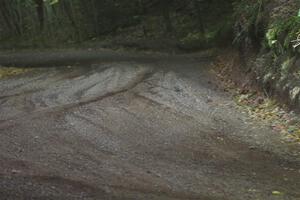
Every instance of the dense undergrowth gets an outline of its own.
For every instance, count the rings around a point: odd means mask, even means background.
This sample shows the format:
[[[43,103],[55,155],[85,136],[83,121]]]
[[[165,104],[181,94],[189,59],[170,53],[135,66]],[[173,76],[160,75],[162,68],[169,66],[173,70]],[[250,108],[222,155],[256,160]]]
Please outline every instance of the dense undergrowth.
[[[233,98],[235,101],[238,109],[248,114],[253,120],[257,120],[274,130],[281,133],[285,140],[292,142],[300,143],[300,118],[294,111],[289,109],[286,105],[282,104],[267,94],[262,90],[259,89],[259,85],[253,83],[253,77],[241,72],[240,70],[241,64],[237,53],[232,49],[228,49],[218,56],[212,67],[213,71],[217,76],[220,83],[224,89],[232,94]]]
[[[228,1],[208,0],[201,1],[195,0],[168,0],[164,1],[154,0],[126,0],[104,1],[93,0],[89,1],[77,0],[48,0],[42,1],[22,0],[1,1],[0,8],[0,24],[2,28],[0,30],[0,48],[16,49],[21,48],[41,48],[74,46],[89,43],[96,45],[111,43],[111,45],[120,45],[135,47],[151,48],[157,44],[157,51],[162,44],[171,46],[168,48],[176,48],[184,50],[196,50],[206,48],[220,44],[230,44],[232,34],[232,0]],[[148,44],[152,42],[152,46]]]
[[[294,111],[299,111],[300,101],[300,48],[299,44],[300,26],[300,13],[297,12],[300,7],[300,1],[296,0],[250,0],[252,1],[242,0],[234,4],[235,19],[234,34],[234,43],[237,48],[237,52],[233,53],[234,56],[225,54],[219,58],[216,64],[217,68],[217,74],[224,84],[226,88],[232,89],[236,100],[237,104],[252,117],[267,123],[274,129],[281,132],[285,135],[293,140],[299,141],[300,135],[300,121]],[[228,60],[228,57],[233,58]]]
[[[236,31],[236,42],[239,48],[241,54],[245,62],[244,67],[244,71],[255,75],[255,80],[268,95],[274,97],[295,108],[299,107],[300,101],[300,90],[299,47],[295,47],[293,41],[297,38],[300,33],[300,18],[297,14],[300,7],[300,2],[297,0],[282,1],[282,0],[271,1],[267,0],[255,0],[251,1],[241,1],[236,8],[236,13],[239,13],[241,17],[235,21],[238,28]],[[247,9],[250,10],[243,15],[241,14]]]

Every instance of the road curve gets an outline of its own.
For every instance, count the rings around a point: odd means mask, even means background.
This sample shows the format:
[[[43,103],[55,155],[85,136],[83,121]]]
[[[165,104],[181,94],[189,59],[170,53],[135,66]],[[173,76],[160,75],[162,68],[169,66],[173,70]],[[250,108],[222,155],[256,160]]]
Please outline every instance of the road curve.
[[[147,55],[106,51],[92,52],[79,50],[51,52],[9,53],[0,55],[0,65],[40,67],[26,74],[0,80],[0,199],[11,200],[17,199],[90,200],[130,200],[134,199],[157,200],[187,200],[191,199],[204,200],[300,200],[300,172],[299,145],[283,142],[281,136],[259,122],[254,121],[237,109],[230,97],[220,89],[209,72],[210,58],[200,55]]]

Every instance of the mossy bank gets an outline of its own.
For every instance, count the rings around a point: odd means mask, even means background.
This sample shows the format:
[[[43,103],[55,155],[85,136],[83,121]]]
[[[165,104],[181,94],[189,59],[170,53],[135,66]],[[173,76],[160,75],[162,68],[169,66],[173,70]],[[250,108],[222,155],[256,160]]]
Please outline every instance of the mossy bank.
[[[300,16],[298,16],[298,11],[300,7],[300,0],[275,0],[271,1],[265,0],[258,0],[246,1],[244,0],[235,5],[236,22],[235,25],[235,44],[238,48],[242,59],[244,61],[242,67],[245,72],[254,74],[255,81],[269,96],[273,96],[294,108],[299,108],[300,104],[300,46],[297,46],[297,38],[300,33]]]

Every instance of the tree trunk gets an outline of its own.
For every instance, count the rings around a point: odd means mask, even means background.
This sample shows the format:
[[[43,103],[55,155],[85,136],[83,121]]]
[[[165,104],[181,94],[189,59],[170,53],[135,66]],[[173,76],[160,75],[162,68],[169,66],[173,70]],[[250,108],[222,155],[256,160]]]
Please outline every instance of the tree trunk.
[[[171,18],[171,11],[170,9],[173,3],[173,0],[165,0],[161,2],[161,7],[162,7],[161,9],[165,25],[166,31],[166,35],[171,36],[173,36],[174,33],[173,32],[174,30]]]
[[[65,0],[62,1],[64,9],[69,20],[76,33],[76,35],[77,39],[81,40],[81,36],[79,27],[77,26],[76,21],[74,15],[74,11],[71,0],[70,2],[69,2]]]
[[[11,24],[9,19],[7,7],[5,1],[0,1],[0,11],[1,15],[3,18],[3,20],[7,27],[10,32],[13,32],[14,31],[13,28],[12,24]]]
[[[203,19],[201,5],[200,6],[201,2],[197,1],[193,1],[194,3],[194,7],[196,11],[198,19],[197,22],[198,20],[198,27],[201,33],[205,33],[205,28]]]
[[[36,8],[36,10],[38,17],[40,28],[41,31],[45,30],[44,29],[44,1],[42,0],[35,0]]]
[[[13,6],[10,4],[14,2],[10,2],[2,0],[1,2],[0,0],[0,11],[2,15],[3,19],[5,22],[7,26],[13,34],[20,35],[22,34],[22,32],[19,21],[20,16],[19,15],[18,10],[13,10],[15,9],[11,7]]]
[[[166,9],[164,13],[163,12],[163,17],[165,22],[166,30],[166,34],[168,35],[172,35],[174,28],[173,30],[173,26],[172,23],[169,9]]]

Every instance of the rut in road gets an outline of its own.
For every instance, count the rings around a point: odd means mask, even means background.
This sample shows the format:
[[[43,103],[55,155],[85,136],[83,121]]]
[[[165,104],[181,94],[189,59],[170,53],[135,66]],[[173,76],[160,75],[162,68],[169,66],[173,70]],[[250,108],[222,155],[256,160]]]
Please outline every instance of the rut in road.
[[[213,75],[209,73],[210,60],[196,55],[183,55],[171,56],[167,55],[129,56],[105,52],[103,62],[94,52],[92,62],[86,53],[85,62],[73,67],[63,66],[37,69],[27,74],[0,80],[0,195],[6,199],[155,199],[247,200],[258,199],[268,200],[278,199],[297,200],[300,196],[300,174],[299,145],[284,142],[279,134],[271,131],[267,126],[252,120],[238,110],[228,94],[223,93],[215,83]],[[272,191],[279,191],[281,195],[273,196]],[[42,55],[37,62],[40,67],[43,59]],[[73,60],[69,53],[66,61]],[[52,55],[46,62],[56,57]],[[66,63],[60,58],[61,65]],[[18,54],[18,63],[22,60]]]

